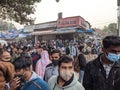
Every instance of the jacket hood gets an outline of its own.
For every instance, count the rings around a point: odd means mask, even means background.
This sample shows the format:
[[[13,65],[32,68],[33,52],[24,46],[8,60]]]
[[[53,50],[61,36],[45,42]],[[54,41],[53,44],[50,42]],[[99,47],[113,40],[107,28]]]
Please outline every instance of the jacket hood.
[[[35,80],[37,78],[42,78],[34,72],[32,70],[32,75],[29,80],[30,81]]]
[[[67,85],[62,87],[63,88],[69,88],[74,86],[77,82],[78,81],[76,77],[75,78],[75,74],[74,73],[73,80],[69,85]],[[60,86],[57,85],[57,78],[58,76],[55,77],[56,81],[55,79],[57,87],[61,87]]]

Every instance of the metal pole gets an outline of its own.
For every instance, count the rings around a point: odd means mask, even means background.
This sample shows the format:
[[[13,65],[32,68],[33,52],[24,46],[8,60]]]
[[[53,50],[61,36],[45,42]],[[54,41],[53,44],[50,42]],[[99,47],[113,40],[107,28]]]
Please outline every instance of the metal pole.
[[[117,0],[117,5],[118,7],[117,11],[118,9],[118,36],[120,36],[120,0]]]
[[[120,6],[118,6],[118,36],[120,36]]]

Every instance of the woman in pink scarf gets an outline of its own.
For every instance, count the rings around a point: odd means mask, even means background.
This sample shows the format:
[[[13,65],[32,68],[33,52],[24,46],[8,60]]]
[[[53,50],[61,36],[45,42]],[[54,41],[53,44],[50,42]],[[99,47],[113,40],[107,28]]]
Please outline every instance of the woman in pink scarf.
[[[50,60],[49,59],[49,55],[47,51],[45,50],[44,49],[41,53],[41,59],[37,62],[36,67],[36,72],[40,77],[41,75],[42,80],[43,79],[45,71],[46,66],[49,64]]]

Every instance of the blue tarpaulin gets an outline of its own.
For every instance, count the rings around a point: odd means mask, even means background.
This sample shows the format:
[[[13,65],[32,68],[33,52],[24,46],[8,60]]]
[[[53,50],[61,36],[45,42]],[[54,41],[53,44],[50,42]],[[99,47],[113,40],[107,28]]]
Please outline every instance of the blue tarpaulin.
[[[9,39],[14,39],[18,37],[21,38],[27,37],[29,35],[24,33],[24,29],[17,30],[11,29],[7,31],[9,32],[5,34],[1,32],[0,34],[0,38]]]
[[[19,34],[18,38],[19,37],[20,38],[24,38],[28,36],[30,34],[26,34],[23,33]]]
[[[85,33],[93,33],[95,31],[91,29],[89,30],[76,30],[76,32]]]
[[[9,33],[7,34],[1,34],[1,38],[8,39],[13,39],[17,37],[18,37],[19,34],[13,34]]]

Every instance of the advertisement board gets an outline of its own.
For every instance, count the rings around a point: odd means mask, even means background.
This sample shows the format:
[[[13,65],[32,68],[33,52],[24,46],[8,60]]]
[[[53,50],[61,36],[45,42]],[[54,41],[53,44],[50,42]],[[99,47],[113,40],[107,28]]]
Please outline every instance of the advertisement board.
[[[75,17],[61,18],[57,20],[57,28],[61,28],[70,27],[79,27],[77,26],[84,28],[86,28],[86,24],[85,20],[81,17],[79,16],[75,16]]]

